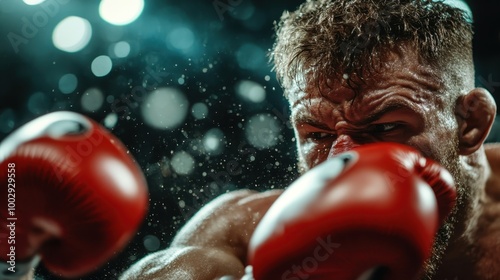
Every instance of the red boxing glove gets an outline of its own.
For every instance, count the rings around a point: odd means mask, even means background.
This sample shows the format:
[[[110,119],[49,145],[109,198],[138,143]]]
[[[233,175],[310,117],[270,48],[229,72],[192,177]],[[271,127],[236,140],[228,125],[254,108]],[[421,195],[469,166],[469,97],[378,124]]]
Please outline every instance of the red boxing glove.
[[[0,266],[0,279],[17,279],[30,270],[30,262],[40,256],[46,268],[64,277],[76,277],[92,271],[107,261],[132,238],[147,212],[148,196],[146,181],[139,167],[119,140],[94,121],[77,113],[67,112],[55,112],[40,117],[26,124],[7,137],[0,145],[0,181],[3,185],[0,189],[1,206],[0,213],[0,259],[3,266]]]
[[[456,193],[451,175],[436,163],[423,157],[414,148],[392,143],[380,143],[362,146],[323,163],[302,176],[285,191],[272,206],[257,227],[250,242],[248,260],[256,280],[267,280],[332,279],[339,280],[372,279],[376,275],[393,280],[410,279],[416,276],[425,261],[430,255],[435,235],[441,222],[447,217],[455,203]]]

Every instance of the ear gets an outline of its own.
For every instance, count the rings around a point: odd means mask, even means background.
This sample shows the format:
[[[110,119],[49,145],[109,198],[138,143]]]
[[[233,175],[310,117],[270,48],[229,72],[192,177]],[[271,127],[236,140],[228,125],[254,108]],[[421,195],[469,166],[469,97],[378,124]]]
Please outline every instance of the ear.
[[[455,108],[455,112],[458,120],[459,136],[459,151],[461,155],[468,155],[473,153],[481,147],[490,130],[496,114],[496,107],[494,99],[486,89],[482,88],[475,88],[465,95],[459,97]]]

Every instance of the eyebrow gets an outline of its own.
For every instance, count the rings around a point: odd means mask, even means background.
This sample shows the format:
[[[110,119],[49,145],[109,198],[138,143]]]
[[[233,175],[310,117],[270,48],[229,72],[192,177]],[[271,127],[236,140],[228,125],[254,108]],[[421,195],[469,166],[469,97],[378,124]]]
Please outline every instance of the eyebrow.
[[[299,125],[303,125],[305,124],[321,129],[326,130],[330,130],[331,128],[323,122],[321,122],[314,118],[309,116],[302,116],[300,117],[296,118],[294,122]]]
[[[371,113],[370,112],[369,116],[360,121],[356,122],[355,124],[360,126],[367,125],[381,118],[386,114],[400,109],[407,109],[409,108],[401,104],[393,104]],[[302,116],[296,118],[294,122],[297,124],[305,124],[313,126],[317,128],[327,130],[332,129],[324,122],[319,121],[313,117],[307,116],[302,115]]]
[[[401,109],[407,109],[407,107],[401,104],[393,104],[376,111],[375,111],[369,114],[369,116],[361,121],[357,122],[357,124],[362,125],[367,125],[381,118],[386,114]]]

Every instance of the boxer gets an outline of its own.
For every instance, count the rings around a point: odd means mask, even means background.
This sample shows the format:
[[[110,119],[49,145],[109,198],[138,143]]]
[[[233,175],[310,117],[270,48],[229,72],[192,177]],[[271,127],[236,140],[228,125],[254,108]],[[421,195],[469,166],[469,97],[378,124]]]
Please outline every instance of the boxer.
[[[475,87],[472,53],[472,29],[469,17],[461,10],[437,1],[384,0],[376,1],[354,0],[309,0],[293,12],[285,12],[277,26],[277,38],[271,54],[275,69],[291,108],[291,117],[297,140],[299,168],[304,175],[314,171],[318,180],[325,175],[317,174],[315,167],[359,146],[379,142],[395,142],[416,148],[424,158],[433,160],[448,170],[454,179],[457,195],[455,208],[437,230],[429,257],[415,275],[409,274],[405,279],[500,279],[500,144],[484,145],[496,114],[495,101],[487,90]],[[250,241],[260,220],[280,195],[282,191],[255,192],[243,190],[223,195],[207,205],[182,228],[168,248],[145,257],[124,273],[122,279],[214,279],[229,275],[242,278],[254,248]],[[305,250],[305,241],[293,251],[293,244],[265,246],[267,253],[287,258],[275,262],[289,262],[283,267],[291,267],[301,260],[292,258]],[[331,275],[330,279],[357,266],[355,252],[351,252],[350,263]],[[316,270],[306,274],[300,269],[299,273],[280,276],[304,279],[315,276]],[[375,270],[353,277],[382,279]],[[381,249],[378,253],[381,259],[394,251]],[[302,222],[302,230],[318,227]],[[399,269],[407,263],[404,259],[392,268]],[[301,222],[309,213],[295,214]],[[278,222],[277,226],[285,224],[281,219],[264,219]],[[410,248],[426,251],[412,242]],[[363,250],[358,250],[359,260],[363,260]],[[332,241],[332,256],[342,258],[336,254]],[[329,189],[334,187],[324,183],[321,188]],[[316,245],[308,241],[314,254]],[[317,221],[314,211],[309,219]],[[416,226],[408,219],[408,228]],[[283,209],[294,208],[280,203]],[[356,273],[364,273],[367,265]],[[255,274],[247,270],[248,278]],[[352,244],[344,237],[344,244]],[[257,244],[268,244],[266,239]],[[279,254],[281,249],[290,254]]]
[[[146,213],[148,201],[148,193],[145,179],[140,169],[123,144],[105,129],[91,119],[73,112],[55,112],[40,117],[24,125],[6,137],[0,144],[0,180],[2,184],[0,195],[2,202],[0,212],[0,280],[9,280],[32,279],[33,269],[39,261],[43,262],[45,267],[56,275],[67,278],[74,278],[94,271],[121,250],[135,234]]]

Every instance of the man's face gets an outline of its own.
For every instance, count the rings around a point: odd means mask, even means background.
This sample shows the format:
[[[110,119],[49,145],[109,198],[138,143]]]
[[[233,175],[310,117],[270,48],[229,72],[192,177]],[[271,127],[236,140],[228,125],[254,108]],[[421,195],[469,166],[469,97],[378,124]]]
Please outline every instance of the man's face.
[[[329,158],[359,145],[376,142],[396,142],[415,147],[425,156],[438,162],[450,171],[455,180],[458,193],[458,205],[464,206],[470,203],[470,192],[466,187],[468,183],[461,168],[458,152],[458,143],[457,122],[455,116],[455,101],[446,89],[447,79],[441,73],[420,62],[413,51],[401,48],[401,51],[393,53],[385,63],[385,67],[372,76],[366,79],[366,85],[356,94],[344,84],[332,83],[328,86],[305,84],[297,87],[297,89],[290,97],[292,119],[297,140],[300,171],[305,172]],[[438,233],[434,247],[434,253],[424,273],[426,278],[430,278],[437,268],[447,246],[458,216],[464,214],[454,212]]]
[[[311,85],[302,85],[303,90],[297,90],[290,96],[292,119],[297,140],[300,170],[304,172],[333,156],[359,145],[376,142],[398,142],[415,147],[426,156],[435,160],[446,166],[450,155],[442,153],[447,145],[447,152],[456,151],[456,144],[449,140],[457,140],[457,123],[454,116],[454,104],[450,104],[450,95],[445,92],[445,78],[429,66],[421,64],[413,52],[403,49],[397,53],[393,53],[385,63],[385,67],[373,75],[366,78],[366,85],[356,94],[343,83],[330,83],[329,87],[323,83]]]

